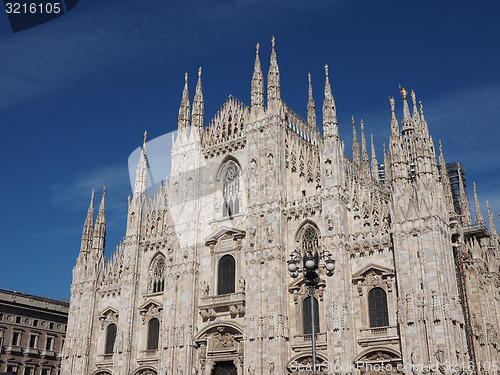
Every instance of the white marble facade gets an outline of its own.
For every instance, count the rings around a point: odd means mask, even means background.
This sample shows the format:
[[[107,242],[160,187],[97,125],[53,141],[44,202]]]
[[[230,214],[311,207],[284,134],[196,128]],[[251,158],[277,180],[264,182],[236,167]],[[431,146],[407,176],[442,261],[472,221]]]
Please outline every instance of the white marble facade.
[[[461,211],[456,213],[448,177],[438,166],[444,164],[443,154],[437,157],[421,106],[402,89],[403,121],[396,119],[394,98],[390,100],[392,114],[390,142],[377,163],[373,140],[369,157],[362,121],[360,147],[353,118],[353,158],[346,155],[339,133],[335,105],[327,69],[322,114],[322,133],[318,129],[312,90],[309,85],[308,118],[304,121],[281,100],[280,76],[273,39],[266,93],[257,49],[249,107],[230,95],[209,125],[205,126],[200,70],[192,107],[189,101],[187,78],[179,111],[177,136],[173,145],[171,174],[153,197],[147,197],[147,155],[145,142],[137,169],[134,193],[130,201],[125,237],[109,260],[104,257],[105,229],[105,193],[95,222],[92,202],[84,226],[80,253],[74,269],[67,337],[63,355],[63,375],[223,375],[304,374],[311,357],[311,335],[307,333],[306,288],[301,278],[291,279],[286,263],[292,250],[300,251],[304,232],[311,227],[318,239],[318,248],[330,250],[337,264],[334,277],[326,277],[323,272],[316,294],[318,313],[317,356],[325,364],[320,373],[374,373],[374,364],[390,364],[380,372],[428,373],[449,374],[472,361],[470,353],[474,351],[477,363],[499,359],[498,335],[500,322],[498,236],[489,212],[490,229],[479,233],[482,217],[479,212],[473,226],[465,192],[461,198]]]

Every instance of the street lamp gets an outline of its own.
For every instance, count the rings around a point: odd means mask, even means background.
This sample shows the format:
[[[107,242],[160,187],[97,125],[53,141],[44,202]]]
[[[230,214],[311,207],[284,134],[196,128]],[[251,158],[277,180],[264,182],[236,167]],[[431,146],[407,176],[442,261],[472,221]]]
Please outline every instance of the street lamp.
[[[320,264],[320,260],[324,260],[325,275],[329,276],[333,276],[335,268],[335,261],[332,257],[332,255],[328,250],[319,251],[318,239],[315,231],[312,227],[308,227],[304,233],[302,244],[302,253],[295,250],[290,254],[290,258],[287,262],[288,269],[292,278],[297,278],[301,271],[303,275],[305,284],[308,288],[308,294],[310,299],[311,309],[311,325],[312,347],[312,357],[313,375],[317,375],[316,368],[316,337],[314,315],[314,294],[320,279],[320,268],[324,267]],[[298,266],[302,262],[302,269]]]

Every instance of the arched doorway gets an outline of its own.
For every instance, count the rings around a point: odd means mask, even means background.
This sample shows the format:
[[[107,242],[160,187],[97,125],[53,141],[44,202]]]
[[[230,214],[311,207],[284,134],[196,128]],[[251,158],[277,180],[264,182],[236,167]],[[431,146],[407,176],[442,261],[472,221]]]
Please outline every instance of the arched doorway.
[[[237,375],[237,369],[233,361],[219,361],[215,363],[215,364],[212,371],[212,375]]]

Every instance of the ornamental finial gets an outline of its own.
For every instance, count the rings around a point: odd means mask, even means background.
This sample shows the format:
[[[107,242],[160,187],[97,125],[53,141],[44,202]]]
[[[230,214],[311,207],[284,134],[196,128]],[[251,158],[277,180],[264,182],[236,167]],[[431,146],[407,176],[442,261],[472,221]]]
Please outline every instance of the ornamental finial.
[[[259,53],[260,45],[258,42],[256,45],[256,54],[258,54]]]
[[[407,99],[407,92],[404,87],[402,88],[401,89],[401,85],[397,86],[399,87],[401,91],[400,91],[402,95],[402,99],[405,100]]]
[[[147,134],[147,130],[145,130],[144,135],[143,145],[144,144],[146,144]]]
[[[274,50],[275,44],[275,38],[273,34],[271,41],[272,41],[272,47]]]
[[[202,69],[200,66],[198,72],[198,76],[200,79],[201,75]]]
[[[185,76],[185,83],[187,83],[188,79],[188,74],[186,71]]]
[[[328,64],[325,64],[325,73],[328,78]]]

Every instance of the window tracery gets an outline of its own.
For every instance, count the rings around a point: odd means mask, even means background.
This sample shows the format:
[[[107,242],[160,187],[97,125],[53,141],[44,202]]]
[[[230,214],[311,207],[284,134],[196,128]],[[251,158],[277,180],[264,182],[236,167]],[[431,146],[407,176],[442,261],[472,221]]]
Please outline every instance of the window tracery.
[[[314,227],[308,226],[305,230],[302,236],[302,241],[301,246],[303,254],[304,253],[309,253],[309,252],[313,253],[317,251],[319,247],[319,241],[317,232]]]
[[[148,287],[148,293],[158,293],[164,291],[165,281],[165,259],[163,255],[158,255],[154,261],[153,260],[152,266],[150,272]]]
[[[225,217],[234,215],[239,213],[240,203],[240,175],[239,168],[235,164],[231,163],[227,168],[224,175],[223,182],[223,201],[224,199],[223,216]]]

